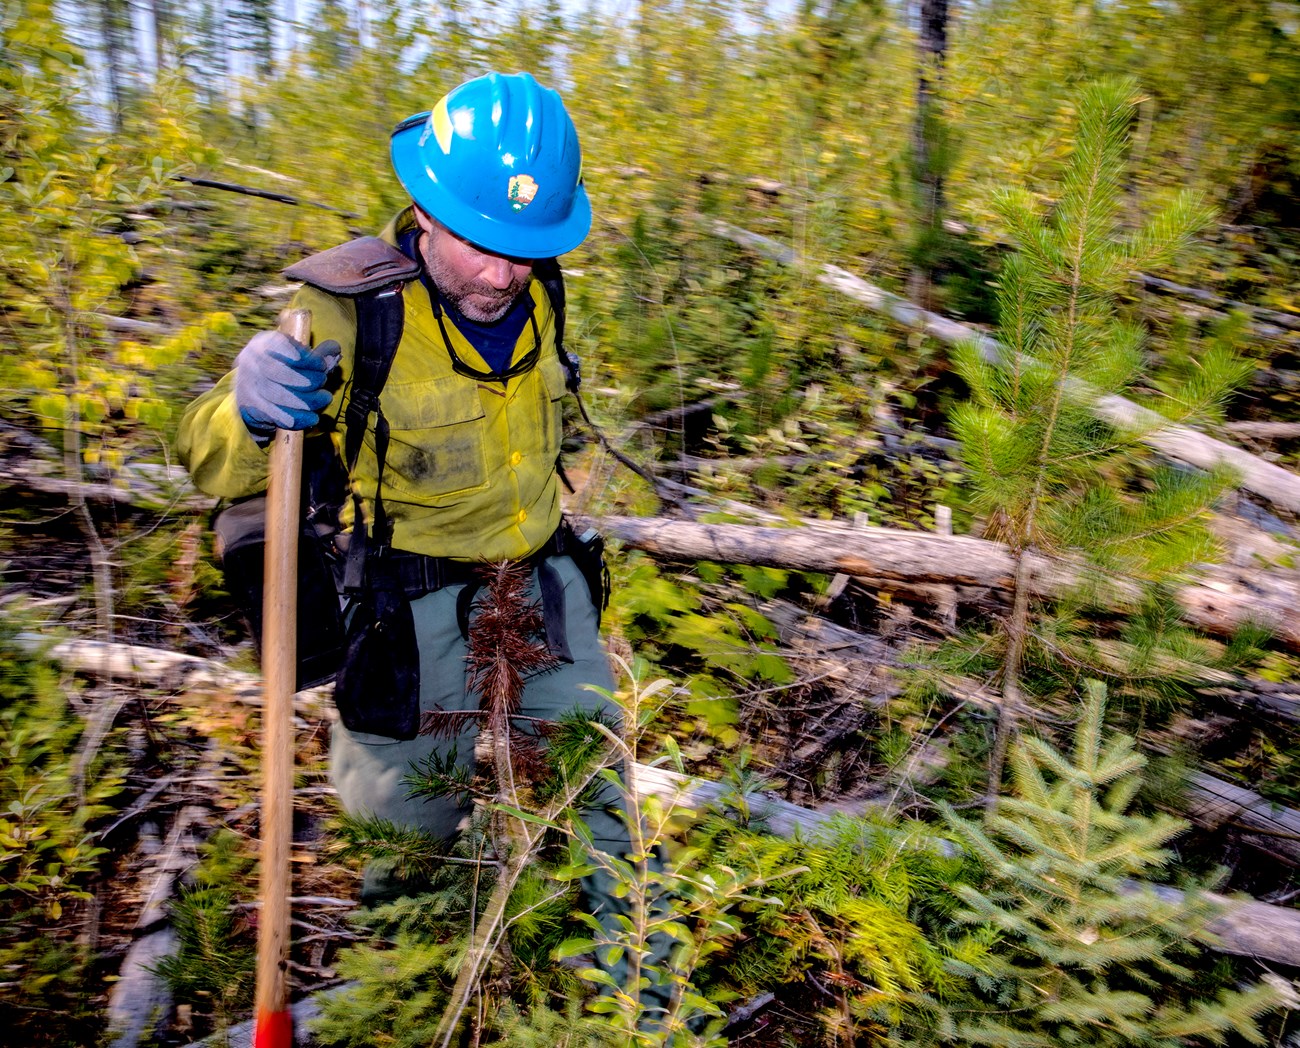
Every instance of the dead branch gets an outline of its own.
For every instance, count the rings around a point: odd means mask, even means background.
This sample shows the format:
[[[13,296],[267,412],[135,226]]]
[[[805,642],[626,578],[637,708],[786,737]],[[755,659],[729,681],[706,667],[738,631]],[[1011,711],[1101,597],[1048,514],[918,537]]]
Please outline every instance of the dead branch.
[[[197,186],[256,197],[295,206],[307,206],[331,211],[351,220],[361,218],[359,214],[318,202],[298,198],[284,194],[263,190],[237,184],[177,174],[173,174],[173,179]]]
[[[1161,416],[1120,396],[1105,396],[1094,402],[1098,416],[1122,429],[1143,433],[1142,441],[1173,460],[1204,470],[1226,464],[1239,473],[1241,486],[1292,512],[1300,512],[1300,476],[1251,454],[1186,427],[1168,424]],[[716,219],[708,223],[714,233],[776,261],[816,271],[816,279],[876,311],[885,313],[898,323],[949,344],[970,343],[987,357],[996,360],[1005,349],[995,340],[976,329],[931,312],[871,284],[838,266],[813,263],[773,240]]]

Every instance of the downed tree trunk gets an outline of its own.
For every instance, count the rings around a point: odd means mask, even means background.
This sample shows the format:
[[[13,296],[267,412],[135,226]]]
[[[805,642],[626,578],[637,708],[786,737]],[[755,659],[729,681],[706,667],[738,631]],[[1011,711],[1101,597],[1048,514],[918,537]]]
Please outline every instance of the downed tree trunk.
[[[668,558],[766,566],[919,584],[934,583],[1010,589],[1014,576],[1014,561],[1007,547],[984,539],[872,527],[863,529],[813,525],[795,528],[771,528],[742,525],[714,525],[655,518],[606,517],[598,519],[574,518],[584,526],[591,523],[626,545]],[[1266,628],[1288,647],[1300,650],[1300,575],[1277,567],[1258,572],[1217,566],[1208,568],[1197,581],[1178,589],[1177,596],[1188,622],[1213,634],[1230,635],[1249,623]],[[1077,567],[1039,557],[1031,561],[1031,588],[1037,597],[1057,597],[1081,580]],[[1115,578],[1114,590],[1120,600],[1136,599],[1137,591],[1133,582]]]
[[[115,1036],[109,1048],[133,1048],[146,1038],[152,1043],[172,1004],[170,988],[156,970],[165,958],[175,955],[180,944],[178,934],[168,921],[168,904],[179,876],[198,862],[196,842],[192,830],[203,818],[203,810],[187,805],[176,818],[166,844],[148,872],[142,907],[134,931],[135,936],[109,994],[108,1015],[110,1032]]]
[[[1244,451],[1183,426],[1169,424],[1156,413],[1120,396],[1105,396],[1096,402],[1097,415],[1118,427],[1146,432],[1142,441],[1173,460],[1205,470],[1225,463],[1239,473],[1241,486],[1288,510],[1300,513],[1300,476]],[[986,357],[996,359],[1005,349],[995,340],[973,328],[925,310],[862,279],[835,265],[809,263],[792,250],[773,240],[717,219],[709,223],[715,234],[747,247],[763,256],[790,265],[817,269],[816,279],[876,311],[883,312],[902,325],[918,329],[947,344],[974,343]]]
[[[1185,818],[1204,830],[1230,829],[1238,841],[1292,867],[1300,867],[1300,811],[1280,806],[1252,791],[1205,773],[1197,773],[1187,782]],[[879,706],[892,696],[893,690],[869,683],[879,674],[882,664],[892,661],[893,655],[883,643],[799,611],[789,603],[768,601],[759,610],[778,627],[782,645],[811,654],[818,651],[822,679],[834,677],[866,705]],[[983,705],[996,704],[1000,698],[995,689],[983,688],[976,693],[962,693],[953,697]],[[788,818],[787,808],[778,808],[778,818]]]
[[[71,638],[50,644],[47,638],[25,633],[18,640],[31,651],[43,651],[44,656],[61,663],[70,670],[95,676],[110,676],[122,682],[133,682],[172,692],[183,699],[196,701],[215,692],[228,700],[255,707],[262,705],[262,681],[260,675],[227,668],[219,662],[197,656],[145,646]],[[332,715],[332,705],[328,700],[333,688],[329,685],[305,690],[294,695],[295,713],[301,717],[327,718]]]
[[[1217,311],[1226,312],[1241,312],[1273,326],[1274,331],[1281,327],[1290,331],[1300,331],[1300,318],[1280,312],[1229,299],[1204,289],[1185,286],[1147,274],[1138,274],[1136,279],[1147,289],[1179,298],[1192,299]],[[1270,334],[1267,330],[1260,334]]]
[[[1291,866],[1300,867],[1300,812],[1276,804],[1247,789],[1202,773],[1191,776],[1187,793],[1188,805],[1187,818],[1200,827],[1209,829],[1232,828],[1242,843],[1280,859]]]
[[[148,647],[83,640],[66,640],[51,646],[45,654],[77,672],[141,681],[187,695],[216,691],[241,704],[260,705],[260,678],[253,674],[228,669],[211,660]],[[1199,826],[1214,830],[1229,825],[1240,832],[1242,842],[1294,866],[1300,866],[1300,812],[1278,806],[1248,790],[1201,773],[1189,782],[1187,817]],[[780,626],[783,643],[791,644],[802,637],[804,651],[823,647],[828,665],[822,676],[834,676],[861,692],[867,682],[877,677],[882,665],[893,660],[887,644],[811,616],[799,617],[770,603],[762,609]],[[328,699],[332,689],[328,685],[299,693],[294,699],[298,715],[325,719],[333,715]],[[866,689],[871,704],[881,704],[895,692],[893,688],[880,681]],[[989,688],[979,692],[982,702],[995,703],[998,695]],[[28,638],[34,647],[40,638]]]

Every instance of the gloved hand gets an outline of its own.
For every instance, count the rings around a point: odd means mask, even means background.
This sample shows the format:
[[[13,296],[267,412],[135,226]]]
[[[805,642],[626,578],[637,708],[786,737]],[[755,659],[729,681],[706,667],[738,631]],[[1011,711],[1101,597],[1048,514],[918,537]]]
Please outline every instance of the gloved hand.
[[[332,394],[323,388],[328,375],[338,363],[341,356],[339,344],[331,339],[310,350],[277,330],[257,333],[239,353],[235,362],[234,393],[241,418],[252,435],[260,442],[268,441],[276,429],[301,430],[317,424],[319,413],[332,401]]]

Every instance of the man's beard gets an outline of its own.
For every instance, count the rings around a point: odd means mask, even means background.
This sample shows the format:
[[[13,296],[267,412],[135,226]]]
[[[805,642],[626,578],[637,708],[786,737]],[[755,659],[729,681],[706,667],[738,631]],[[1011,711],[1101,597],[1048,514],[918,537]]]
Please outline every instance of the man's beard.
[[[444,298],[465,318],[476,323],[494,323],[502,319],[528,284],[531,275],[526,275],[503,290],[483,281],[465,280],[454,274],[433,251],[426,248],[424,252],[426,266],[430,277]]]

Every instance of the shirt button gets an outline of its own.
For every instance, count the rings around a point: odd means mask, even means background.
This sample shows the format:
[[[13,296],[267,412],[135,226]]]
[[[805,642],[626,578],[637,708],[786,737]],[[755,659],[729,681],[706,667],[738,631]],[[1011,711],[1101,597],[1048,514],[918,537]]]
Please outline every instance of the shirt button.
[[[518,451],[514,451],[510,457],[510,464],[513,466],[518,466],[522,460],[522,454]]]
[[[522,524],[527,518],[527,511],[521,509],[517,516],[517,520]]]

